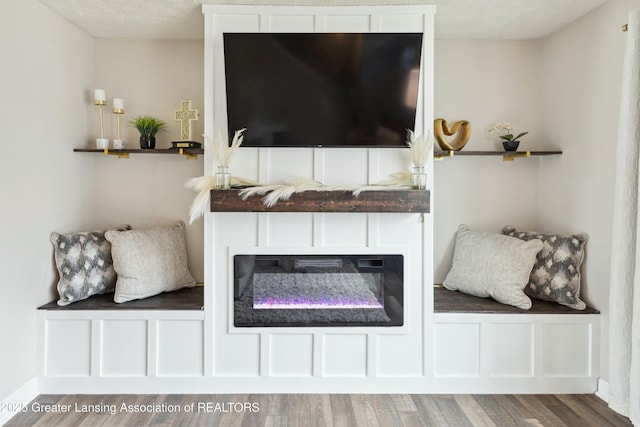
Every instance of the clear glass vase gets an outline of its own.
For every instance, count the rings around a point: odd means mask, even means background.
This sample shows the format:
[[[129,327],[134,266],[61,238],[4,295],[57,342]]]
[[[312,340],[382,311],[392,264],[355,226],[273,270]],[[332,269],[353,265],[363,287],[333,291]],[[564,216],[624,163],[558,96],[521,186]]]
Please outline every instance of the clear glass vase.
[[[216,189],[229,189],[231,186],[231,174],[229,173],[228,166],[218,166],[218,172],[215,174],[216,178]]]
[[[412,189],[425,190],[426,188],[427,175],[426,175],[424,167],[414,167],[411,176],[411,185]]]

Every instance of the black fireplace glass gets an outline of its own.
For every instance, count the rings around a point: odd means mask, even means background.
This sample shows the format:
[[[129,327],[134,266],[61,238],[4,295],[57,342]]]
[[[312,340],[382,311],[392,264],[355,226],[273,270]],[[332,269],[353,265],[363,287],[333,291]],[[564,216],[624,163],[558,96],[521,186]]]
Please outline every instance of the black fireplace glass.
[[[327,326],[331,327],[350,326],[403,326],[403,254],[367,255],[234,255],[234,294],[233,315],[235,327],[292,327]]]

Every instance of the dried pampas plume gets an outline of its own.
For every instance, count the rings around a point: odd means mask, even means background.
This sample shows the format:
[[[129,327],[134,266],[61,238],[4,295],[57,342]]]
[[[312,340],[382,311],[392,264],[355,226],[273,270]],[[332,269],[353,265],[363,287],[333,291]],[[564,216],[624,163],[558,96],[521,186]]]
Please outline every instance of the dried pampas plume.
[[[216,176],[200,176],[202,177],[192,178],[185,183],[185,187],[198,193],[191,204],[190,211],[190,223],[193,223],[197,218],[201,217],[207,212],[210,207],[210,191],[216,187]],[[207,135],[203,135],[205,142],[211,149],[216,160],[220,166],[228,166],[234,153],[242,143],[243,139],[243,132],[247,129],[245,128],[235,132],[231,145],[228,145],[227,138],[223,137],[222,132],[218,132],[216,138],[212,141]],[[243,180],[243,184],[249,181]]]
[[[363,191],[404,188],[411,185],[409,172],[399,172],[392,175],[390,179],[373,185],[341,185],[327,186],[317,181],[304,178],[293,178],[285,179],[282,184],[262,185],[247,188],[240,190],[239,194],[244,201],[251,196],[258,195],[264,196],[262,199],[265,206],[270,208],[276,205],[279,200],[288,200],[292,195],[307,191],[346,191],[351,192],[356,197]]]
[[[191,205],[190,210],[190,224],[194,222],[198,218],[203,216],[206,211],[210,208],[210,192],[216,185],[216,180],[215,176],[203,176],[190,179],[185,183],[185,187],[198,192]]]
[[[210,191],[216,188],[217,181],[215,176],[202,176],[190,179],[185,183],[185,187],[198,193],[191,204],[190,211],[190,224],[210,210]],[[231,181],[231,185],[254,186],[260,185],[255,181],[240,177],[232,177]]]
[[[408,129],[408,132],[407,144],[410,149],[412,161],[415,167],[424,167],[432,153],[433,153],[434,139],[430,131],[428,132],[426,136],[416,136],[414,132]]]
[[[226,166],[228,167],[232,157],[242,143],[243,139],[243,133],[246,129],[246,127],[235,132],[231,145],[228,144],[227,138],[224,137],[221,131],[218,131],[215,139],[211,140],[207,135],[203,135],[206,143],[211,147],[213,155],[220,166]]]

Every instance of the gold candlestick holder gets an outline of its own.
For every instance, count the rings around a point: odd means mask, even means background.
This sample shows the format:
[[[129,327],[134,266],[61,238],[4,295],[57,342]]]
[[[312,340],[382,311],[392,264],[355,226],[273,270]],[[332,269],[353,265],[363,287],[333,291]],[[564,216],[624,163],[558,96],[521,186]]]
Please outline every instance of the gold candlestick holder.
[[[113,113],[116,115],[117,119],[117,139],[114,139],[114,149],[124,149],[125,147],[125,141],[122,139],[121,134],[120,118],[125,112],[124,108],[117,108],[113,107]]]
[[[99,149],[108,149],[108,139],[104,137],[104,126],[103,113],[103,109],[106,104],[106,100],[96,99],[93,103],[99,107],[100,129],[100,138],[96,138],[96,147]]]

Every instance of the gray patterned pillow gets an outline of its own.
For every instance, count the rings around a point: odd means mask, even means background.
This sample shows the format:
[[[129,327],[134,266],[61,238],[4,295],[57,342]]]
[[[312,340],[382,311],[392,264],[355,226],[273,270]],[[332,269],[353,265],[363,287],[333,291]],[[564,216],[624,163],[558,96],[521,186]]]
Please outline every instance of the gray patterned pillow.
[[[557,234],[549,234],[534,232],[522,232],[511,226],[504,226],[503,234],[525,240],[537,239],[542,241],[544,246],[537,256],[536,262],[531,273],[528,285],[525,289],[525,293],[531,297],[554,302],[579,310],[585,309],[586,305],[580,298],[580,291],[581,279],[580,268],[584,258],[584,248],[589,236],[583,233],[573,235]]]
[[[536,254],[542,249],[542,242],[535,240],[525,242],[519,239],[495,233],[469,230],[465,224],[458,226],[451,269],[442,284],[445,288],[484,298],[489,296],[501,303],[515,306],[524,309],[528,309],[532,306],[530,298],[523,292],[536,259]]]
[[[115,288],[114,302],[121,303],[137,299],[141,299],[165,292],[177,290],[182,288],[195,286],[196,282],[188,268],[188,262],[184,221],[178,221],[174,225],[127,231],[109,231],[105,233],[106,239],[110,241],[112,245],[113,264],[118,276]]]
[[[88,231],[79,233],[63,234],[55,232],[50,233],[50,240],[54,247],[55,260],[59,275],[57,287],[59,295],[58,305],[64,306],[77,301],[83,300],[93,295],[113,292],[116,282],[116,273],[114,269],[111,254],[111,244],[105,239],[105,231]],[[131,227],[127,225],[121,227],[122,230],[127,230]]]

